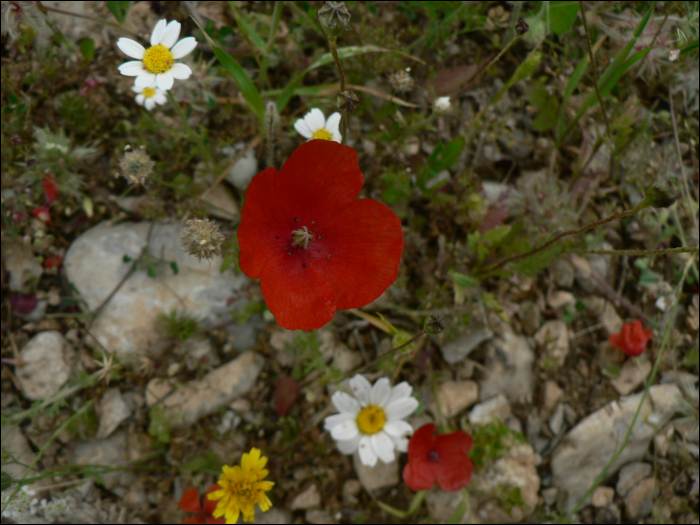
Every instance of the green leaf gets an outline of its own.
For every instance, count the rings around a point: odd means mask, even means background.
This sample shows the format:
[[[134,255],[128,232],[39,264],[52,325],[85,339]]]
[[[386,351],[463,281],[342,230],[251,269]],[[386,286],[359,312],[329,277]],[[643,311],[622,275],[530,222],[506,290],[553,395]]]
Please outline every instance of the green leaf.
[[[115,17],[120,24],[124,24],[123,23],[130,7],[131,1],[107,1],[106,3],[109,10]]]
[[[575,20],[579,10],[579,3],[575,1],[551,1],[549,8],[549,23],[551,31],[557,34],[557,36],[561,37],[563,33],[570,29]]]
[[[556,242],[545,249],[521,260],[514,261],[509,264],[512,269],[520,273],[530,276],[534,276],[552,263],[555,258],[559,256],[563,249],[563,246],[561,242]]]
[[[170,264],[174,274],[177,275],[179,272],[179,268],[177,264],[177,262],[173,261]]]
[[[455,271],[450,271],[449,274],[453,280],[455,284],[464,288],[478,288],[480,281],[468,275],[463,274]]]
[[[85,61],[89,63],[93,61],[95,52],[95,42],[90,38],[86,38],[81,41],[79,45],[80,52],[83,56]]]
[[[231,74],[238,85],[245,99],[258,118],[258,120],[262,125],[264,114],[264,103],[257,88],[241,66],[227,53],[219,47],[195,20],[195,22],[201,30],[217,58],[227,71]]]
[[[462,522],[462,519],[467,510],[467,501],[463,498],[457,506],[450,517],[447,522],[449,524],[458,524]]]
[[[244,14],[240,13],[235,2],[228,2],[234,15],[237,24],[243,36],[248,42],[253,44],[254,49],[258,54],[262,53],[265,47],[265,43],[263,39],[248,22]]]
[[[688,44],[685,48],[683,48],[679,55],[681,57],[685,56],[689,54],[693,51],[697,49],[700,42],[700,40],[696,39]]]
[[[181,469],[191,471],[193,475],[201,472],[206,473],[215,474],[220,473],[223,464],[213,451],[209,450],[202,455],[198,456],[191,460],[181,465]]]

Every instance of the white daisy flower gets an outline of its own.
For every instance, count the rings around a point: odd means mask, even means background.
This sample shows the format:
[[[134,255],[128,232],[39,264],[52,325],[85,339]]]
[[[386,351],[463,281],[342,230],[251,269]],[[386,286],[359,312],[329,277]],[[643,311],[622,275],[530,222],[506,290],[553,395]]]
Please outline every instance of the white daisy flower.
[[[157,88],[155,83],[147,87],[142,88],[135,86],[131,88],[137,94],[135,98],[137,104],[144,106],[149,111],[154,108],[156,104],[161,105],[165,104],[167,100],[166,93],[163,89]]]
[[[339,126],[341,119],[341,115],[338,111],[332,114],[326,120],[322,111],[317,108],[312,108],[310,112],[305,115],[303,119],[299,119],[295,122],[294,127],[298,133],[309,140],[316,139],[332,140],[341,143],[341,135],[339,130]]]
[[[449,112],[451,108],[451,102],[449,96],[444,96],[437,98],[434,104],[434,111],[439,114],[445,114]]]
[[[151,47],[146,49],[136,41],[126,38],[120,38],[117,43],[120,50],[130,57],[138,60],[127,62],[118,67],[122,75],[135,77],[135,87],[145,88],[155,83],[158,88],[166,91],[172,88],[175,79],[188,79],[193,72],[187,65],[175,62],[176,59],[183,58],[195,49],[197,43],[195,37],[186,37],[175,43],[180,35],[181,24],[174,20],[166,25],[166,20],[162,19],[156,25],[151,36]]]
[[[385,463],[390,463],[395,459],[394,448],[401,452],[407,452],[408,438],[414,431],[410,424],[402,420],[414,412],[419,404],[415,398],[411,397],[412,387],[405,381],[391,388],[387,378],[380,378],[372,387],[366,378],[358,374],[351,379],[350,383],[354,396],[338,391],[332,397],[333,404],[340,413],[326,417],[324,427],[337,442],[337,446],[340,452],[347,455],[352,454],[359,449],[359,456],[362,464],[373,467],[379,458]]]

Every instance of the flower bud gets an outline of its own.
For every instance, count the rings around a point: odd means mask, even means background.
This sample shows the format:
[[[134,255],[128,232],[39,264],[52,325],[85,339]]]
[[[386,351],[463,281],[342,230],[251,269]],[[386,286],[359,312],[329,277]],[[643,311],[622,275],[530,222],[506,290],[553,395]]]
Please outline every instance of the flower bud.
[[[337,107],[342,111],[346,110],[352,112],[355,110],[360,101],[359,99],[352,90],[347,90],[338,94],[336,99]]]
[[[520,20],[515,27],[516,32],[520,35],[524,34],[528,32],[530,28],[528,24],[524,20]]]
[[[432,314],[424,320],[424,328],[425,332],[432,334],[437,334],[441,332],[445,329],[446,325],[441,317],[434,314]]]
[[[645,192],[645,200],[652,208],[664,208],[672,205],[677,199],[679,195],[674,189],[670,181],[666,180],[662,180],[651,185]]]
[[[350,20],[351,16],[343,1],[327,1],[323,7],[318,12],[319,20],[324,31],[329,37],[336,37],[347,30],[347,26]]]

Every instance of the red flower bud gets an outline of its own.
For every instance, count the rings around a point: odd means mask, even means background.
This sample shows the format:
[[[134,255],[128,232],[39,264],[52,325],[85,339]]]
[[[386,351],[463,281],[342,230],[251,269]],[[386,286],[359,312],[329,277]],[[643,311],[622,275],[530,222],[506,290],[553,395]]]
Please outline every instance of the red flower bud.
[[[621,350],[629,356],[639,356],[645,349],[649,340],[653,337],[652,331],[642,327],[641,321],[637,320],[631,323],[626,323],[619,334],[610,334],[609,341],[612,345]]]

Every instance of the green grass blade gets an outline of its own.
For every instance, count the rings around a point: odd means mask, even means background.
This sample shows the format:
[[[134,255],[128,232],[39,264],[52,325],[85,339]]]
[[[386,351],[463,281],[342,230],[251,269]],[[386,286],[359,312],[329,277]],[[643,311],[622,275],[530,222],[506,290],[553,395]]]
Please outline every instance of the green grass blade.
[[[243,36],[248,42],[252,44],[257,55],[260,55],[263,51],[265,47],[265,43],[261,36],[255,31],[245,18],[238,10],[234,2],[228,2],[229,5],[234,15],[238,28],[240,29]]]
[[[630,67],[644,58],[651,50],[651,48],[647,48],[637,52],[631,57],[616,71],[607,84],[601,87],[601,96],[606,96],[617,83],[621,77]]]
[[[577,66],[569,80],[564,92],[559,112],[557,133],[558,137],[561,137],[564,131],[564,111],[569,98],[570,98],[581,79],[588,69],[590,62],[589,54],[586,53]]]

